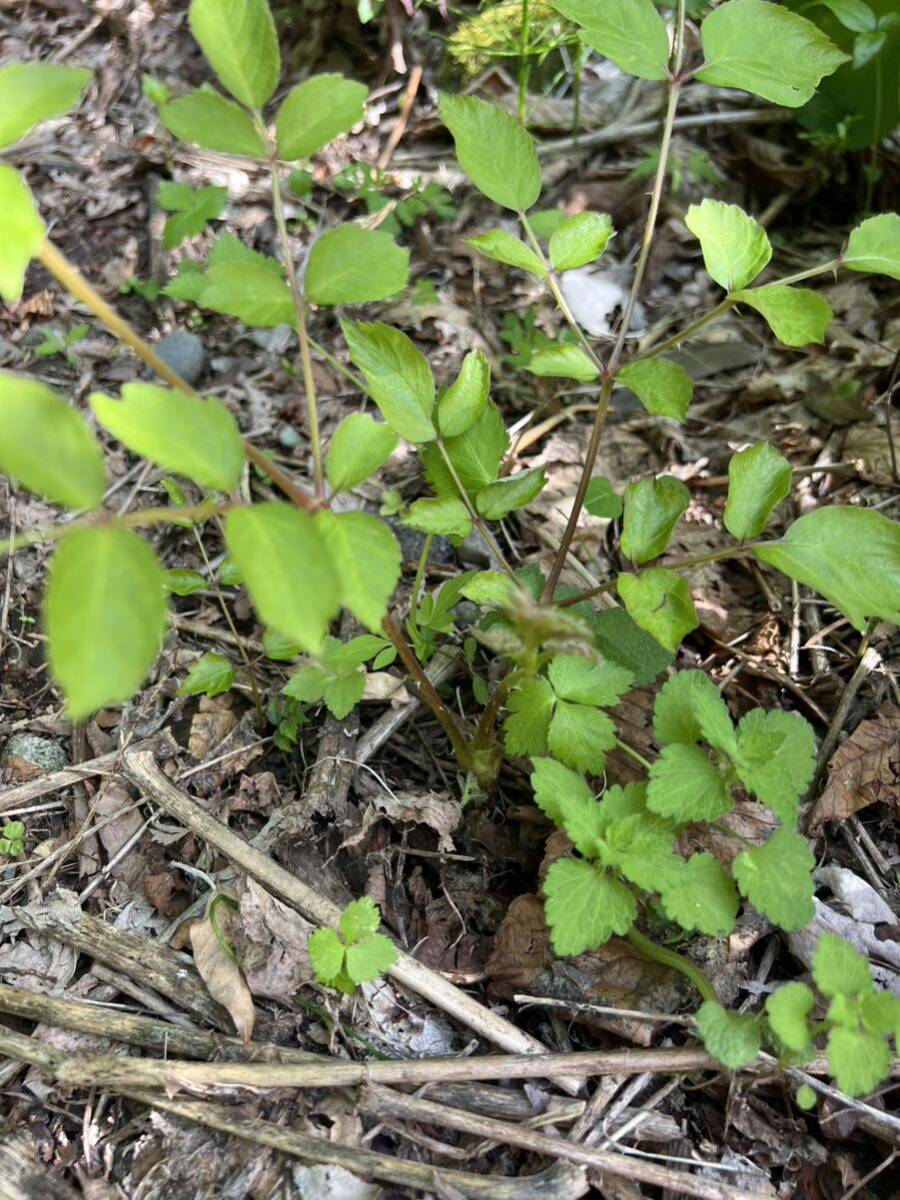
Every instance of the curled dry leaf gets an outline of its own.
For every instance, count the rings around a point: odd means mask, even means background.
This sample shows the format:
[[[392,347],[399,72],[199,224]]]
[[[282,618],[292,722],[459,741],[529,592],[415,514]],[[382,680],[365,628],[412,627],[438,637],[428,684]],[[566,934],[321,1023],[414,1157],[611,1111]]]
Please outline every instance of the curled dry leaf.
[[[207,916],[191,924],[190,935],[195,965],[211,996],[225,1007],[231,1016],[238,1034],[243,1042],[247,1043],[251,1040],[256,1018],[252,996],[236,961],[232,959],[219,939]],[[218,904],[215,919],[223,936],[228,939],[230,928],[229,911],[224,904]]]
[[[818,833],[826,822],[843,820],[873,803],[880,802],[897,804],[900,797],[900,708],[891,703],[885,703],[873,719],[862,721],[851,735],[835,752],[829,764],[827,783],[812,812],[809,824],[809,833]]]

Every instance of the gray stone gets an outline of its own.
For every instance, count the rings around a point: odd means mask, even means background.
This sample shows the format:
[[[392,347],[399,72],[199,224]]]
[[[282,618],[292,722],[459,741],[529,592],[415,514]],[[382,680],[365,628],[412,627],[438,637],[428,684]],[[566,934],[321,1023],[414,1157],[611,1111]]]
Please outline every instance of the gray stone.
[[[49,771],[61,770],[68,765],[67,755],[59,745],[50,739],[27,733],[16,733],[10,737],[6,744],[0,763],[12,757],[17,757]]]
[[[401,549],[404,561],[418,563],[424,547],[426,535],[405,525],[395,517],[383,518],[391,528]],[[437,564],[449,564],[454,562],[455,550],[451,539],[443,535],[435,535],[432,542],[429,562]]]
[[[291,450],[296,448],[301,443],[302,438],[300,433],[294,426],[286,425],[281,427],[278,433],[278,442],[285,448]]]
[[[159,357],[187,383],[193,387],[199,381],[205,368],[206,356],[201,340],[195,335],[184,330],[177,330],[164,338],[155,348]]]

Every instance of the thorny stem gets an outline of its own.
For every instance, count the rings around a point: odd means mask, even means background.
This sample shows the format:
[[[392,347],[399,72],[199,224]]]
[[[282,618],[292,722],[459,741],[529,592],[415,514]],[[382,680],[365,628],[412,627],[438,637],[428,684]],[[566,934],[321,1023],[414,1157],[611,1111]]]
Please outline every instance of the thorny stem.
[[[644,956],[663,965],[671,968],[680,973],[690,981],[700,994],[704,1001],[718,1002],[718,998],[710,981],[703,971],[687,958],[676,951],[660,947],[633,927],[624,936]]]
[[[451,459],[445,448],[442,438],[438,437],[435,443],[443,461],[452,478],[461,499],[474,525],[486,543],[502,569],[516,586],[520,588],[522,584],[507,561],[498,543],[477,511],[470,498],[456,471]]]

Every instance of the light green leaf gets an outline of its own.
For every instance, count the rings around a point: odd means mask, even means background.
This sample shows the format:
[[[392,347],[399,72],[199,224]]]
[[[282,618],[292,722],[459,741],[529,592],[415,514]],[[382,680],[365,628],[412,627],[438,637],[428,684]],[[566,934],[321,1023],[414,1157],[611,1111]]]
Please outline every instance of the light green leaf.
[[[353,361],[365,377],[372,396],[389,426],[400,436],[411,442],[427,442],[434,439],[435,431],[431,416],[435,401],[435,387],[431,369],[425,357],[401,331],[382,323],[366,323],[341,320],[341,327]]]
[[[443,438],[451,438],[463,434],[476,422],[483,412],[488,400],[490,388],[490,363],[481,351],[471,351],[465,356],[458,377],[438,401],[438,424]]]
[[[813,343],[824,344],[826,330],[834,316],[833,310],[827,301],[818,293],[810,289],[773,284],[752,289],[745,289],[732,293],[732,299],[749,305],[763,316],[777,339],[787,346],[800,347]]]
[[[316,241],[310,253],[305,280],[306,293],[312,302],[321,305],[356,304],[381,300],[403,291],[407,285],[409,273],[409,251],[399,246],[389,234],[383,231],[364,229],[352,223],[341,225],[327,232]]]
[[[664,551],[678,520],[690,504],[690,493],[682,482],[670,476],[660,476],[626,485],[624,496],[624,517],[620,543],[623,554],[636,563],[643,563],[656,557]]]
[[[329,544],[322,536],[322,525],[308,514],[285,504],[264,503],[249,507],[232,508],[226,519],[226,539],[229,550],[242,575],[254,606],[261,620],[292,639],[307,651],[318,652],[329,623],[341,607],[341,584]]]
[[[500,608],[507,607],[513,599],[516,590],[510,579],[502,571],[484,570],[475,573],[464,580],[461,589],[461,595],[477,604]]]
[[[809,723],[797,715],[780,710],[765,712],[761,709],[753,709],[741,721],[738,728],[738,749],[733,758],[740,781],[775,813],[785,824],[792,824],[796,819],[799,798],[813,777],[815,766],[815,740]]]
[[[290,677],[282,689],[283,694],[306,703],[315,703],[321,701],[330,682],[335,678],[322,666],[315,665],[301,668]]]
[[[314,519],[322,545],[326,547],[338,579],[340,603],[354,614],[362,624],[373,631],[379,628],[401,572],[402,558],[396,539],[388,526],[375,515],[359,513],[334,514],[323,510]]]
[[[815,1090],[808,1084],[804,1083],[798,1088],[795,1096],[795,1100],[799,1108],[805,1111],[810,1111],[816,1108],[818,1102]]]
[[[177,694],[183,696],[203,694],[212,697],[228,691],[233,684],[236,676],[235,669],[227,659],[217,653],[206,653],[195,663],[190,668],[185,681]]]
[[[228,192],[226,188],[218,187],[191,188],[187,185],[163,180],[157,189],[157,200],[162,208],[175,214],[166,221],[164,229],[164,244],[167,249],[175,248],[188,238],[196,236],[203,231],[209,222],[221,214],[227,202]]]
[[[267,147],[249,115],[240,106],[210,90],[200,89],[178,98],[164,105],[159,111],[160,120],[169,131],[182,141],[218,152],[258,159],[267,158]]]
[[[454,138],[457,158],[461,167],[480,191],[500,206],[517,211],[526,211],[537,201],[541,186],[541,174],[537,154],[531,136],[521,124],[499,107],[472,96],[457,96],[441,93],[439,105],[440,116]]]
[[[886,991],[864,991],[859,998],[859,1011],[864,1027],[871,1032],[894,1035],[895,1041],[900,1035],[900,997]]]
[[[546,920],[551,929],[551,942],[558,955],[576,955],[604,944],[614,934],[625,934],[634,922],[636,915],[636,903],[633,895],[625,885],[610,876],[602,874],[591,864],[582,860],[560,859],[551,866],[544,883]]]
[[[467,244],[489,259],[512,266],[541,277],[547,276],[547,271],[539,256],[522,240],[502,229],[497,229],[465,239]]]
[[[617,382],[633,391],[647,411],[652,414],[669,417],[679,421],[684,420],[693,396],[693,386],[689,375],[680,365],[664,359],[645,359],[627,365],[620,370],[616,377]]]
[[[822,994],[830,998],[837,996],[853,996],[873,990],[873,985],[869,963],[858,951],[842,938],[826,931],[820,937],[812,958],[813,976],[817,987]]]
[[[296,316],[292,294],[287,283],[265,267],[254,263],[234,263],[211,266],[207,274],[207,282],[199,300],[205,308],[237,317],[247,325],[255,327],[272,327],[282,324],[295,324]]]
[[[596,476],[590,480],[586,494],[584,506],[590,515],[600,518],[614,519],[621,515],[623,508],[622,501],[615,492],[609,480],[601,476]]]
[[[368,413],[353,413],[342,421],[333,435],[327,455],[326,470],[329,483],[335,492],[352,490],[378,470],[394,451],[398,440],[397,435],[385,425],[375,421]]]
[[[217,238],[210,252],[208,263],[210,268],[234,265],[249,266],[263,269],[277,278],[282,278],[284,274],[283,266],[274,258],[253,250],[228,231],[224,231]]]
[[[739,906],[739,900],[731,879],[724,867],[708,852],[692,854],[688,861],[678,860],[680,865],[673,874],[673,880],[660,890],[663,906],[668,917],[687,931],[695,930],[710,936],[725,937],[732,931]]]
[[[698,1030],[709,1053],[729,1069],[736,1070],[748,1065],[757,1058],[760,1048],[760,1025],[757,1016],[728,1011],[715,1001],[707,1000],[701,1006],[697,1013]]]
[[[557,209],[549,209],[533,211],[528,219],[535,236],[542,238],[549,238],[556,229],[568,219],[564,211]]]
[[[770,260],[772,251],[768,236],[762,227],[738,206],[707,198],[699,205],[690,205],[684,220],[688,228],[700,241],[705,267],[712,279],[729,292],[744,288],[756,278]],[[728,5],[745,2],[747,0],[728,0]]]
[[[536,678],[525,682],[510,692],[507,702],[508,715],[504,724],[506,751],[512,755],[542,755],[547,753],[547,734],[555,702],[553,690],[544,678]]]
[[[206,589],[208,585],[207,580],[199,572],[192,570],[175,570],[166,570],[166,588],[169,593],[184,596],[195,594]]]
[[[653,764],[649,776],[647,802],[649,810],[682,823],[716,820],[730,811],[733,801],[722,773],[701,746],[672,743],[665,746]]]
[[[558,700],[549,726],[547,739],[550,753],[567,766],[594,774],[601,774],[605,764],[606,754],[616,743],[615,728],[609,717],[597,709],[566,701]]]
[[[0,297],[10,305],[21,298],[26,270],[31,259],[39,255],[44,242],[46,230],[31,193],[23,178],[13,168],[0,163],[0,210],[2,217],[0,224]]]
[[[633,681],[632,673],[626,669],[609,663],[598,664],[578,655],[558,653],[554,656],[548,667],[548,678],[557,696],[576,703],[601,707],[614,707],[623,694],[629,690]]]
[[[144,383],[129,383],[122,388],[122,399],[118,401],[100,392],[91,393],[90,404],[99,422],[133,452],[168,470],[184,475],[202,485],[227,492],[236,486],[240,478],[244,461],[243,443],[234,417],[217,399],[204,400],[172,389]]]
[[[560,272],[592,263],[603,254],[613,234],[612,221],[610,215],[586,211],[567,219],[552,232],[549,243],[549,253],[553,267]]]
[[[502,417],[494,403],[488,402],[477,421],[461,435],[446,440],[443,446],[467,494],[472,498],[484,487],[495,480],[508,442]],[[437,494],[458,497],[458,488],[435,446],[426,446],[421,451],[427,480]]]
[[[266,0],[191,0],[189,19],[192,32],[220,81],[240,103],[251,109],[259,109],[271,99],[278,82],[281,64],[275,25]]]
[[[381,921],[380,909],[370,897],[365,896],[349,903],[344,910],[339,921],[339,927],[345,943],[349,945],[361,939],[378,931]]]
[[[873,510],[837,505],[818,509],[805,515],[792,524],[783,538],[754,549],[756,557],[820,593],[848,618],[853,626],[861,632],[865,631],[868,617],[876,617],[900,624],[900,524]]]
[[[67,404],[50,389],[34,379],[0,371],[0,470],[22,483],[30,490],[71,508],[91,508],[101,502],[105,488],[105,471],[102,453],[96,439],[79,412]]]
[[[663,892],[673,881],[682,862],[672,851],[676,831],[672,824],[643,810],[614,821],[605,821],[605,839],[600,846],[602,861],[609,866],[614,866],[628,880],[646,892]],[[608,812],[607,796],[603,797],[601,808],[604,818]]]
[[[844,1027],[836,1027],[829,1032],[827,1046],[829,1071],[835,1079],[839,1088],[850,1097],[865,1095],[872,1091],[890,1075],[892,1058],[888,1042],[880,1035]]]
[[[665,648],[674,652],[685,636],[699,624],[687,581],[675,572],[662,569],[651,569],[638,574],[622,573],[617,577],[617,589],[629,614],[640,627],[648,632]]]
[[[626,73],[649,80],[662,80],[666,78],[669,55],[669,41],[666,26],[651,0],[554,0],[553,7],[564,16],[582,26],[580,34],[583,41],[614,62]]]
[[[656,698],[653,719],[654,735],[661,746],[676,743],[691,745],[703,738],[717,749],[730,754],[736,749],[736,741],[730,714],[721,693],[709,677],[701,670],[681,670],[667,681]]]
[[[11,64],[0,68],[0,149],[19,140],[41,122],[61,115],[77,104],[81,94],[91,79],[91,70],[84,68],[70,68],[48,63],[29,62]]]
[[[773,447],[763,442],[733,455],[729,463],[729,486],[724,518],[725,526],[734,537],[741,540],[757,537],[766,528],[773,509],[790,494],[792,475],[790,463]]]
[[[357,984],[374,981],[393,966],[397,959],[398,952],[392,941],[384,934],[375,934],[349,946],[346,953],[346,970],[351,980]]]
[[[848,268],[859,272],[882,274],[900,281],[900,215],[893,213],[883,213],[865,220],[851,232],[847,247],[840,261]]]
[[[451,496],[441,496],[414,501],[403,523],[421,532],[448,536],[463,540],[471,533],[473,525],[468,509],[461,499]]]
[[[565,813],[594,804],[593,794],[581,774],[572,770],[550,757],[537,757],[532,759],[533,769],[531,780],[536,804],[554,824],[562,828]]]
[[[833,73],[848,58],[812,22],[785,8],[765,0],[728,0],[707,16],[700,27],[706,65],[696,73],[697,79],[715,86],[741,89],[763,97],[774,104],[797,108],[810,100],[822,78]]]
[[[119,527],[95,527],[71,532],[61,541],[51,564],[44,606],[44,621],[48,637],[51,671],[64,690],[68,717],[79,721],[105,706],[127,701],[139,688],[158,653],[166,627],[167,602],[164,571],[150,546],[132,531]]]
[[[527,505],[537,496],[546,484],[546,478],[543,468],[532,468],[490,483],[478,491],[475,498],[476,507],[480,515],[488,520],[500,520],[511,512]]]
[[[307,948],[317,981],[329,987],[339,975],[343,967],[345,948],[336,931],[326,926],[312,931],[307,942]]]
[[[804,984],[797,982],[789,982],[780,986],[766,998],[766,1009],[770,1025],[778,1038],[787,1048],[797,1053],[803,1053],[809,1045],[811,1038],[807,1018],[815,1003],[815,998],[811,990]]]
[[[800,929],[812,919],[815,913],[811,872],[815,862],[814,857],[805,839],[790,828],[783,827],[776,830],[764,845],[739,853],[733,862],[732,872],[741,892],[757,910],[785,930],[792,931]]]
[[[321,74],[313,76],[291,90],[280,106],[275,120],[278,154],[281,159],[291,161],[311,156],[338,136],[347,132],[363,120],[368,89],[361,83],[347,79],[338,74]]]
[[[527,365],[528,370],[537,376],[568,378],[590,383],[599,377],[599,369],[582,348],[570,343],[562,343],[536,352]]]

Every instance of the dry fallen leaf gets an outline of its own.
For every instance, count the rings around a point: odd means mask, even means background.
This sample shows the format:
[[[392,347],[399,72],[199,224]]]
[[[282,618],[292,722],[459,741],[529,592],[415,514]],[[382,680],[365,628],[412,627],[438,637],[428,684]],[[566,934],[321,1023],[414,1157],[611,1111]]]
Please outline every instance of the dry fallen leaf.
[[[251,1040],[256,1018],[252,995],[235,960],[231,958],[218,938],[207,916],[191,924],[190,935],[195,965],[211,996],[225,1007],[231,1016],[238,1034],[245,1044]],[[218,904],[216,914],[216,920],[220,931],[227,940],[230,930],[230,913],[224,904]]]
[[[900,708],[891,703],[885,703],[873,719],[862,721],[851,735],[832,756],[829,766],[827,783],[811,814],[809,832],[814,834],[820,831],[825,822],[843,820],[874,802],[897,803],[900,792]]]

